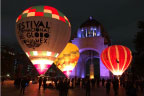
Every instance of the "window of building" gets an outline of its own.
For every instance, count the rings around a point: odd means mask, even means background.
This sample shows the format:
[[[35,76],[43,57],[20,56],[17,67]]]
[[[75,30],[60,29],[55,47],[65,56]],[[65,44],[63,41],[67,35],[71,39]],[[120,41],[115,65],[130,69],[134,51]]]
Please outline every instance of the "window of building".
[[[81,31],[81,38],[93,37],[100,36],[100,32],[98,31],[96,27],[92,27],[90,28],[82,28]]]

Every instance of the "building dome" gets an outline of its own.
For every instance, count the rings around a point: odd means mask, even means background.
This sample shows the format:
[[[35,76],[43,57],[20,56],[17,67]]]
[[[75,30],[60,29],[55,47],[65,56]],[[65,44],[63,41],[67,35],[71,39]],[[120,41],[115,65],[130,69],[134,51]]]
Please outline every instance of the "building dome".
[[[77,37],[80,38],[84,38],[95,37],[99,37],[100,36],[104,37],[105,44],[110,44],[110,40],[108,35],[106,31],[104,29],[103,25],[101,23],[94,19],[90,16],[88,20],[83,23],[82,23],[77,32]]]
[[[88,20],[81,24],[80,28],[87,27],[92,27],[93,25],[93,27],[97,26],[97,27],[102,25],[99,23],[101,22],[99,22],[94,19],[92,19],[94,18],[90,16]]]

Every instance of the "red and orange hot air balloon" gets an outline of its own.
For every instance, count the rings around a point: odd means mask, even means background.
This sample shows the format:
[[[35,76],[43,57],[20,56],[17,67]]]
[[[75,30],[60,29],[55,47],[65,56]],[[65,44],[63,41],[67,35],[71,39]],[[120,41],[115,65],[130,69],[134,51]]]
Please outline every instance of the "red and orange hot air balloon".
[[[129,48],[126,47],[121,45],[114,45],[110,46],[108,48],[104,49],[102,53],[101,54],[101,59],[103,63],[113,74],[119,76],[120,74],[121,76],[123,72],[127,69],[130,64],[132,60],[132,54]]]
[[[22,48],[33,64],[36,68],[40,75],[41,74],[45,74],[45,73],[49,68],[57,57],[65,47],[70,38],[71,31],[71,27],[70,23],[68,19],[63,13],[56,9],[50,6],[33,6],[23,11],[22,14],[19,15],[16,21],[16,35],[19,43]]]

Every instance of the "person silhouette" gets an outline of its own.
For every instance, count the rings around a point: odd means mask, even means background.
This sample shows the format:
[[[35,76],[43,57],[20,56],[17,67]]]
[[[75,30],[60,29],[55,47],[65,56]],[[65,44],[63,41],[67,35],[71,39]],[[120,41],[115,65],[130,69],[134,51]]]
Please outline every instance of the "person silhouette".
[[[21,84],[21,88],[20,93],[24,94],[25,90],[26,85],[27,86],[26,82],[27,84],[26,77],[23,77],[20,83]]]
[[[113,81],[113,87],[115,95],[116,96],[118,95],[119,84],[119,80],[115,77]]]
[[[42,77],[40,77],[39,80],[39,90],[40,90],[42,83]]]
[[[46,77],[44,77],[43,82],[43,88],[45,91],[47,84],[46,86],[46,81],[47,81]]]
[[[107,96],[109,96],[110,90],[110,80],[107,80],[106,85],[106,92]]]
[[[64,96],[64,91],[63,93],[64,87],[64,85],[63,80],[60,79],[58,84],[59,96]]]
[[[86,88],[86,96],[90,96],[90,81],[87,77],[85,88]]]

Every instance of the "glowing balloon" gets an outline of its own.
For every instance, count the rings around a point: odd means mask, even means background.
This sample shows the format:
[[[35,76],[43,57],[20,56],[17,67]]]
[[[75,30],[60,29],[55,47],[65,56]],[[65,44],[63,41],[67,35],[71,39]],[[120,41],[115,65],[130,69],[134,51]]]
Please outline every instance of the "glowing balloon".
[[[123,72],[127,69],[130,64],[132,60],[132,54],[129,48],[126,47],[121,45],[114,45],[112,46],[107,47],[109,48],[104,49],[101,55],[101,59],[104,65],[115,75],[122,75]]]
[[[71,43],[68,43],[62,52],[61,54],[60,52],[60,54],[54,62],[54,65],[55,63],[57,67],[58,67],[68,78],[70,74],[76,65],[79,58],[79,54],[80,56],[79,51],[79,50],[77,46]]]
[[[23,11],[18,17],[16,21],[16,34],[18,41],[20,45],[31,61],[36,68],[39,73],[40,74],[44,74],[52,64],[53,62],[65,47],[70,38],[71,30],[71,26],[69,21],[65,15],[58,10],[52,7],[48,6],[33,6]]]

